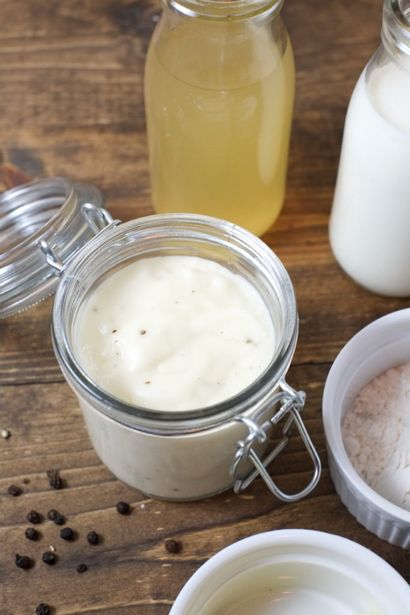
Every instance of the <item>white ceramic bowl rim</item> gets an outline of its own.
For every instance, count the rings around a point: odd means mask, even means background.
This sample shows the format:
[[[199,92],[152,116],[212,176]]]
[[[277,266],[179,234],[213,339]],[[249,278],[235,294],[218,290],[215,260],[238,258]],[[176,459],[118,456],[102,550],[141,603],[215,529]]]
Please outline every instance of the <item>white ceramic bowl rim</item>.
[[[331,559],[332,554],[344,556],[349,560],[359,562],[363,569],[369,572],[369,576],[373,575],[383,580],[383,587],[388,588],[389,593],[407,603],[410,599],[410,587],[397,571],[380,557],[368,549],[346,538],[329,533],[320,531],[299,529],[285,529],[257,534],[241,540],[219,551],[197,570],[187,582],[179,594],[171,610],[169,615],[184,615],[187,607],[191,607],[192,597],[213,578],[217,577],[219,572],[223,570],[239,557],[251,553],[257,553],[271,547],[274,554],[276,548],[290,548],[305,547],[321,550]]]
[[[366,326],[350,339],[337,356],[330,370],[325,384],[323,396],[323,413],[324,429],[328,445],[344,477],[355,489],[378,509],[381,515],[386,514],[409,524],[410,533],[410,512],[394,504],[379,494],[370,487],[355,470],[345,449],[340,427],[340,422],[334,420],[334,397],[337,387],[345,376],[346,369],[356,351],[365,361],[367,354],[365,349],[369,344],[369,340],[374,337],[376,333],[383,329],[387,330],[394,326],[403,325],[403,330],[409,329],[409,345],[410,343],[410,308],[405,308],[385,315]]]

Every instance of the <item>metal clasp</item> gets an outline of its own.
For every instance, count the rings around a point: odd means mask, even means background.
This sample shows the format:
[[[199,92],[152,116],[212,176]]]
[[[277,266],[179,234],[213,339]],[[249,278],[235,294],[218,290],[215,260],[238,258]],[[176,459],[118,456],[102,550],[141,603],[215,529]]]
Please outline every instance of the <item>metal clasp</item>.
[[[111,215],[106,209],[99,207],[87,202],[81,206],[81,211],[84,218],[93,235],[95,236],[109,229],[117,226],[121,221],[117,219],[114,220]],[[67,263],[62,259],[54,248],[50,246],[48,242],[42,239],[38,244],[41,250],[45,254],[47,264],[53,269],[55,274],[60,277],[63,273]]]
[[[238,475],[240,463],[251,460],[255,467],[245,478],[236,479],[234,485],[234,493],[239,493],[246,489],[259,475],[263,478],[271,493],[281,500],[287,502],[294,502],[308,495],[316,486],[319,480],[321,472],[321,462],[300,415],[305,403],[305,393],[301,391],[297,392],[288,385],[285,381],[281,381],[279,391],[271,397],[270,402],[274,407],[277,403],[281,403],[279,410],[269,419],[259,426],[256,419],[242,416],[235,417],[237,421],[244,423],[248,428],[249,432],[246,438],[238,442],[233,462],[231,468],[231,474],[234,478]],[[313,463],[313,476],[305,488],[294,494],[287,494],[279,488],[269,474],[266,468],[279,455],[289,442],[290,436],[290,429],[295,424]],[[266,456],[261,460],[252,445],[267,442],[268,434],[281,420],[285,420],[282,430],[282,438]]]
[[[121,220],[116,219],[114,220],[108,210],[98,207],[91,203],[84,203],[81,207],[82,214],[94,235],[96,235],[102,231],[116,226],[121,223]]]
[[[44,254],[46,258],[46,261],[50,267],[54,270],[57,276],[61,276],[64,270],[64,264],[63,262],[56,252],[45,240],[41,240],[38,244],[41,250]]]

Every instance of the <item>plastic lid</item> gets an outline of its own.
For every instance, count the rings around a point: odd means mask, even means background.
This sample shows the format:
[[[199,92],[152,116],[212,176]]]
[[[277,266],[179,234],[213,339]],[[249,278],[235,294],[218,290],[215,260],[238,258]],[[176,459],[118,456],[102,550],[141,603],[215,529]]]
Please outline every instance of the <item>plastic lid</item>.
[[[84,244],[113,220],[103,206],[103,197],[98,189],[88,184],[74,184],[65,178],[49,178],[11,189],[0,195],[0,318],[5,318],[30,307],[54,293],[59,281],[59,276],[67,263]]]

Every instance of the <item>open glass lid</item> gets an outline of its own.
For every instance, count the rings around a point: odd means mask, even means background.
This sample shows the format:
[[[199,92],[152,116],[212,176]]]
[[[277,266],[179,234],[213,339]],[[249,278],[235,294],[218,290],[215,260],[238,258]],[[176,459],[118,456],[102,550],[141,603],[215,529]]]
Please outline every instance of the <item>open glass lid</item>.
[[[103,207],[103,198],[98,189],[91,185],[73,183],[64,178],[49,178],[20,186],[0,194],[0,318],[5,318],[23,310],[46,298],[54,292],[58,284],[59,276],[66,264],[82,246],[102,229],[113,222],[111,216]]]

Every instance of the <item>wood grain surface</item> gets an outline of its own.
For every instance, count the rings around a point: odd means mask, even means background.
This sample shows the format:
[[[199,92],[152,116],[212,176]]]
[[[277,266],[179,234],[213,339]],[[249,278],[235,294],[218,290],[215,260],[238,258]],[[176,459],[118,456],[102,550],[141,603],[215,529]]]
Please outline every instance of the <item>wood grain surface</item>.
[[[334,357],[351,336],[376,317],[409,305],[409,301],[378,297],[356,286],[336,265],[328,244],[328,222],[346,108],[355,80],[378,44],[381,19],[381,2],[374,0],[288,0],[283,13],[294,45],[297,69],[297,93],[286,205],[277,223],[264,239],[282,259],[295,285],[300,319],[300,338],[288,379],[294,387],[306,390],[308,397],[305,419],[325,466],[320,484],[309,498],[290,506],[274,500],[259,479],[242,497],[229,493],[201,502],[179,504],[152,500],[122,484],[102,465],[91,447],[76,400],[61,374],[53,354],[49,332],[51,300],[8,320],[0,321],[0,429],[9,429],[12,437],[0,441],[0,615],[31,615],[40,602],[49,603],[56,615],[166,615],[183,584],[197,568],[218,550],[247,535],[279,528],[312,528],[346,536],[378,553],[410,582],[410,553],[379,540],[358,524],[341,503],[329,478],[321,416],[321,397],[325,380]],[[143,67],[148,41],[159,15],[159,2],[152,0],[1,0],[0,30],[0,179],[5,188],[22,178],[61,175],[98,184],[113,215],[124,220],[151,213],[143,101]],[[274,473],[281,486],[295,491],[308,477],[306,458],[299,443],[294,442],[275,466]],[[60,540],[58,526],[47,520],[40,524],[41,540],[30,543],[24,536],[27,514],[32,508],[44,514],[52,507],[61,511],[78,534],[73,544]],[[60,491],[49,488],[46,472],[49,468],[59,468],[67,486]],[[15,567],[14,554],[25,554],[35,559],[35,566],[26,572]],[[56,547],[59,560],[52,568],[42,563],[41,554],[51,545]],[[182,541],[182,552],[170,555],[163,545],[168,537]],[[132,503],[132,514],[120,517],[114,506],[121,499]],[[92,529],[103,537],[98,546],[88,546],[85,536]],[[12,483],[24,489],[20,497],[11,497],[6,491]],[[84,561],[88,571],[79,575],[75,567]]]

